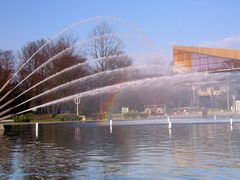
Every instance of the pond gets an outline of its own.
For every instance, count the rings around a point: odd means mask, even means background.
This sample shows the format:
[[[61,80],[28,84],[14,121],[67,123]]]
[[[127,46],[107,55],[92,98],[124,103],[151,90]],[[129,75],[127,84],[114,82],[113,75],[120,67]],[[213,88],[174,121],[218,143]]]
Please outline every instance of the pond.
[[[27,125],[15,127],[4,131],[0,131],[0,178],[3,179],[240,179],[240,124],[236,122],[231,130],[229,123],[201,124],[177,124],[173,125],[172,129],[168,129],[167,124],[135,124],[123,123],[112,127],[111,131],[108,125],[97,123],[65,123],[63,124],[40,124],[38,134],[35,131],[35,125]]]

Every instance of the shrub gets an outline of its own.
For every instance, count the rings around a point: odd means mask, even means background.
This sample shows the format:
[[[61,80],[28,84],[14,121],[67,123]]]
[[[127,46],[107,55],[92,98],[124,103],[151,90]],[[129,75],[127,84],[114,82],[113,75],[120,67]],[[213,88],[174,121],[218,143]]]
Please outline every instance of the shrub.
[[[13,117],[14,122],[17,123],[26,122],[30,122],[31,118],[30,115],[26,114],[22,115],[18,115]]]
[[[148,114],[146,113],[140,113],[140,116],[139,116],[141,119],[148,118]]]
[[[79,117],[77,115],[67,114],[57,114],[55,118],[59,121],[72,121],[79,120]]]

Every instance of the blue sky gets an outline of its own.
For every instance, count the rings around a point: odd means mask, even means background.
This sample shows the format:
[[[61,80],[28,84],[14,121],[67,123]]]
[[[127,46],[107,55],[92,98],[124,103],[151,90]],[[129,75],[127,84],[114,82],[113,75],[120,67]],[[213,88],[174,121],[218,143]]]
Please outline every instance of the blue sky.
[[[47,37],[49,38],[66,27],[79,20],[96,16],[116,16],[136,25],[149,38],[160,48],[170,54],[172,44],[183,45],[195,45],[210,46],[230,48],[240,48],[240,25],[239,21],[240,15],[240,0],[146,0],[88,0],[84,1],[78,0],[18,0],[1,0],[0,11],[0,20],[1,24],[0,33],[0,49],[8,49],[19,50],[23,44],[29,41]],[[81,31],[81,27],[77,30]]]

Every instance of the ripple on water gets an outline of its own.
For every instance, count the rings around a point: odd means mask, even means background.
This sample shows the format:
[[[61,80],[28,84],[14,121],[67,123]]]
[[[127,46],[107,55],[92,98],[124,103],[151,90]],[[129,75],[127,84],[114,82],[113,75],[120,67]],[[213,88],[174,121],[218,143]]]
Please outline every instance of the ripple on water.
[[[171,137],[167,126],[162,124],[156,125],[148,125],[114,126],[112,135],[109,132],[109,127],[96,125],[84,127],[65,124],[56,126],[52,125],[48,125],[40,126],[39,137],[35,137],[34,127],[28,128],[27,132],[22,133],[15,129],[11,132],[5,132],[0,138],[0,177],[18,179],[22,177],[30,179],[41,179],[76,178],[97,179],[112,178],[159,179],[159,177],[166,179],[240,179],[239,171],[240,165],[239,161],[240,157],[240,125],[235,123],[231,132],[228,124],[202,124],[174,125],[171,131]]]

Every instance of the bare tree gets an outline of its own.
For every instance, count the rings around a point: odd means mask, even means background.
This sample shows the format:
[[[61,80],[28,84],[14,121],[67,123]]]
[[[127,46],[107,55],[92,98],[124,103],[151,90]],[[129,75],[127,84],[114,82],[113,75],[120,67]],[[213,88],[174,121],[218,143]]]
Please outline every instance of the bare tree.
[[[73,49],[66,52],[43,68],[42,68],[24,82],[22,86],[21,85],[22,89],[26,89],[31,87],[37,83],[41,81],[47,77],[52,75],[64,69],[72,66],[79,63],[85,62],[86,60],[77,50],[73,48]],[[56,41],[52,42],[46,46],[34,56],[32,60],[27,64],[24,67],[19,73],[19,81],[20,81],[42,64],[55,55],[69,47],[75,44],[76,40],[69,36],[64,36],[57,39]],[[88,74],[87,70],[84,66],[80,68],[63,75],[54,78],[49,80],[43,84],[35,88],[28,92],[28,98],[32,97],[45,91],[58,85],[63,84],[74,79],[84,76]],[[44,40],[39,40],[37,41],[29,42],[22,48],[19,54],[20,66],[25,63],[27,59],[32,56],[32,54],[44,44],[47,42]],[[63,91],[58,91],[51,94],[46,97],[32,101],[30,106],[34,106],[42,103],[43,102],[49,101],[65,96],[66,93]],[[57,113],[60,106],[59,104],[55,107],[51,107],[46,111],[51,111],[53,115]],[[67,89],[68,93],[73,91],[73,89]]]
[[[101,58],[100,60],[96,61],[95,67],[95,71],[99,72],[100,71],[104,71],[106,70],[120,68],[132,65],[132,61],[131,60],[126,54],[123,49],[124,49],[123,43],[111,26],[108,24],[103,22],[95,27],[90,33],[89,36],[92,40],[90,41],[88,51],[89,55],[93,58]],[[119,54],[119,57],[115,58],[107,58],[110,56],[114,56],[114,55],[118,56]],[[107,57],[104,60],[103,57]]]
[[[9,50],[0,50],[0,86],[3,86],[5,83],[10,77],[14,71],[14,67],[15,57],[13,51]]]
[[[19,79],[19,81],[23,80],[26,77],[33,71],[47,60],[50,56],[48,49],[50,48],[49,44],[48,46],[45,46],[40,52],[35,55],[29,63],[27,63],[19,73],[18,75]],[[26,43],[21,49],[19,53],[19,65],[17,66],[21,67],[40,47],[46,43],[46,40],[42,39],[41,40],[33,41]],[[33,85],[42,80],[46,77],[45,68],[44,68],[40,70],[42,71],[40,72],[38,72],[24,82],[22,86],[24,87],[22,88],[29,88]],[[38,92],[40,91],[39,89]]]
[[[100,72],[102,71],[115,69],[125,67],[132,65],[132,61],[127,55],[124,51],[124,48],[123,43],[116,33],[110,25],[104,22],[95,27],[90,33],[88,37],[92,39],[89,44],[88,51],[90,57],[95,58],[102,58],[98,60],[97,60],[94,67],[93,68],[95,72]],[[100,95],[99,98],[99,106],[100,114],[102,114],[104,110],[103,104],[104,104],[102,95]],[[106,85],[106,78],[105,80],[101,79],[98,79],[98,84],[100,87]],[[116,56],[115,58],[111,57],[109,56]],[[112,83],[118,83],[118,81],[116,81]]]
[[[0,83],[3,85],[2,83],[5,83],[13,72],[14,70],[14,62],[15,58],[13,52],[10,50],[0,50],[0,72],[1,74],[0,79]]]

